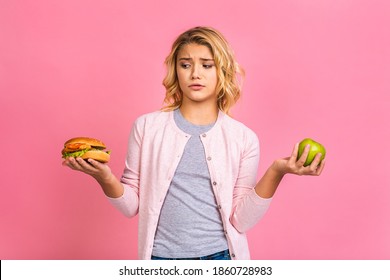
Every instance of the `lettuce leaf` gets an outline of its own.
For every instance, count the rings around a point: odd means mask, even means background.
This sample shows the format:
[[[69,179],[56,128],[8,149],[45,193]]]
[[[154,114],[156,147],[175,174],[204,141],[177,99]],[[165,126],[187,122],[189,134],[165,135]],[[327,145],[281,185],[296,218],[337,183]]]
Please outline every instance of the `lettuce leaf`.
[[[65,159],[69,157],[80,157],[86,153],[88,151],[93,150],[95,149],[87,149],[83,150],[74,152],[65,152],[62,156],[62,158],[66,158]],[[111,151],[104,151],[108,154],[111,154]]]
[[[73,152],[65,152],[62,156],[62,158],[75,157],[80,157],[88,151],[91,149],[86,149],[84,150]]]

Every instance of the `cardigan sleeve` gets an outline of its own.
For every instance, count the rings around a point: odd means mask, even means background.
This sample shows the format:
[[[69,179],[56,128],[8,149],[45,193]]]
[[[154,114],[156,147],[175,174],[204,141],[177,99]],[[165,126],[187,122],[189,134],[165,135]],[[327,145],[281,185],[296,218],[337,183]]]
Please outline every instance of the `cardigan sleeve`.
[[[142,146],[143,128],[143,123],[142,118],[138,118],[134,123],[133,127],[132,127],[128,141],[128,147],[123,174],[120,180],[124,188],[124,192],[122,196],[117,198],[113,198],[107,197],[111,204],[121,212],[127,217],[132,217],[138,214],[139,206],[139,192],[140,172],[141,150]]]
[[[241,157],[238,177],[233,192],[233,207],[230,219],[231,224],[235,227],[237,231],[244,233],[255,225],[264,215],[267,211],[272,200],[272,198],[262,198],[256,193],[254,188],[256,185],[258,167],[260,155],[260,148],[257,135],[253,131],[249,131],[244,140],[244,149]]]

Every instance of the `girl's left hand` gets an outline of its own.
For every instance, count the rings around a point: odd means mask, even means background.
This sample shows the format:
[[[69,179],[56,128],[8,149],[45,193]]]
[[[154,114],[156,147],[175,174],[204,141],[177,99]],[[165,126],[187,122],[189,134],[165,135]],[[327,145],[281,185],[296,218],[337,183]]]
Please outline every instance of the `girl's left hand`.
[[[320,162],[321,155],[320,153],[316,155],[313,161],[310,165],[305,167],[304,164],[308,155],[310,148],[309,144],[306,146],[300,158],[298,160],[298,152],[299,142],[294,147],[293,151],[290,157],[285,158],[276,160],[275,161],[272,166],[274,170],[283,176],[284,175],[290,173],[290,174],[303,175],[319,176],[322,172],[324,168],[325,164],[325,159]]]

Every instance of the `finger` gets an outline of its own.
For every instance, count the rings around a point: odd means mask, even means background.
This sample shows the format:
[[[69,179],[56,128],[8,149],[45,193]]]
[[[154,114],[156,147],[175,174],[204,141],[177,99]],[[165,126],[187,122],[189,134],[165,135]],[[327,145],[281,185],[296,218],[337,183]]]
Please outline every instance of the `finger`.
[[[314,159],[310,165],[309,166],[310,169],[314,175],[319,167],[319,163],[320,164],[322,154],[321,153],[317,153]]]
[[[324,168],[325,164],[325,159],[323,159],[320,164],[320,165],[317,170],[316,173],[318,175],[320,175],[322,172]]]
[[[79,157],[77,158],[76,159],[76,160],[84,172],[86,171],[88,172],[92,172],[96,170],[95,167],[90,164],[83,159]]]
[[[294,146],[290,159],[291,162],[295,163],[297,161],[298,153],[299,143],[296,143]]]
[[[71,157],[70,157],[66,159],[64,163],[69,167],[72,169],[76,170],[79,169],[79,165],[78,164],[75,160],[75,158]]]
[[[306,160],[310,150],[310,144],[307,144],[305,147],[303,152],[300,157],[297,161],[297,165],[301,167],[302,166],[303,166]]]
[[[101,163],[93,159],[87,159],[87,162],[96,169],[97,169],[101,170],[103,167],[104,166],[103,163]]]

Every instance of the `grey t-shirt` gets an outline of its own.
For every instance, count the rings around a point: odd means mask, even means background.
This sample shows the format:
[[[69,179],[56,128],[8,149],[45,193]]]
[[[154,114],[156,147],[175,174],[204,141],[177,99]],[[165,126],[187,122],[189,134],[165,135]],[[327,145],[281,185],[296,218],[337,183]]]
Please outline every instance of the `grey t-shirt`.
[[[208,255],[228,249],[227,241],[223,230],[223,226],[212,188],[203,145],[200,139],[200,135],[212,128],[214,124],[202,126],[193,124],[187,121],[181,114],[178,108],[174,113],[174,118],[178,127],[186,133],[191,135],[178,166],[163,204],[155,237],[153,250],[152,254],[155,256],[169,258],[184,258],[199,257]]]

